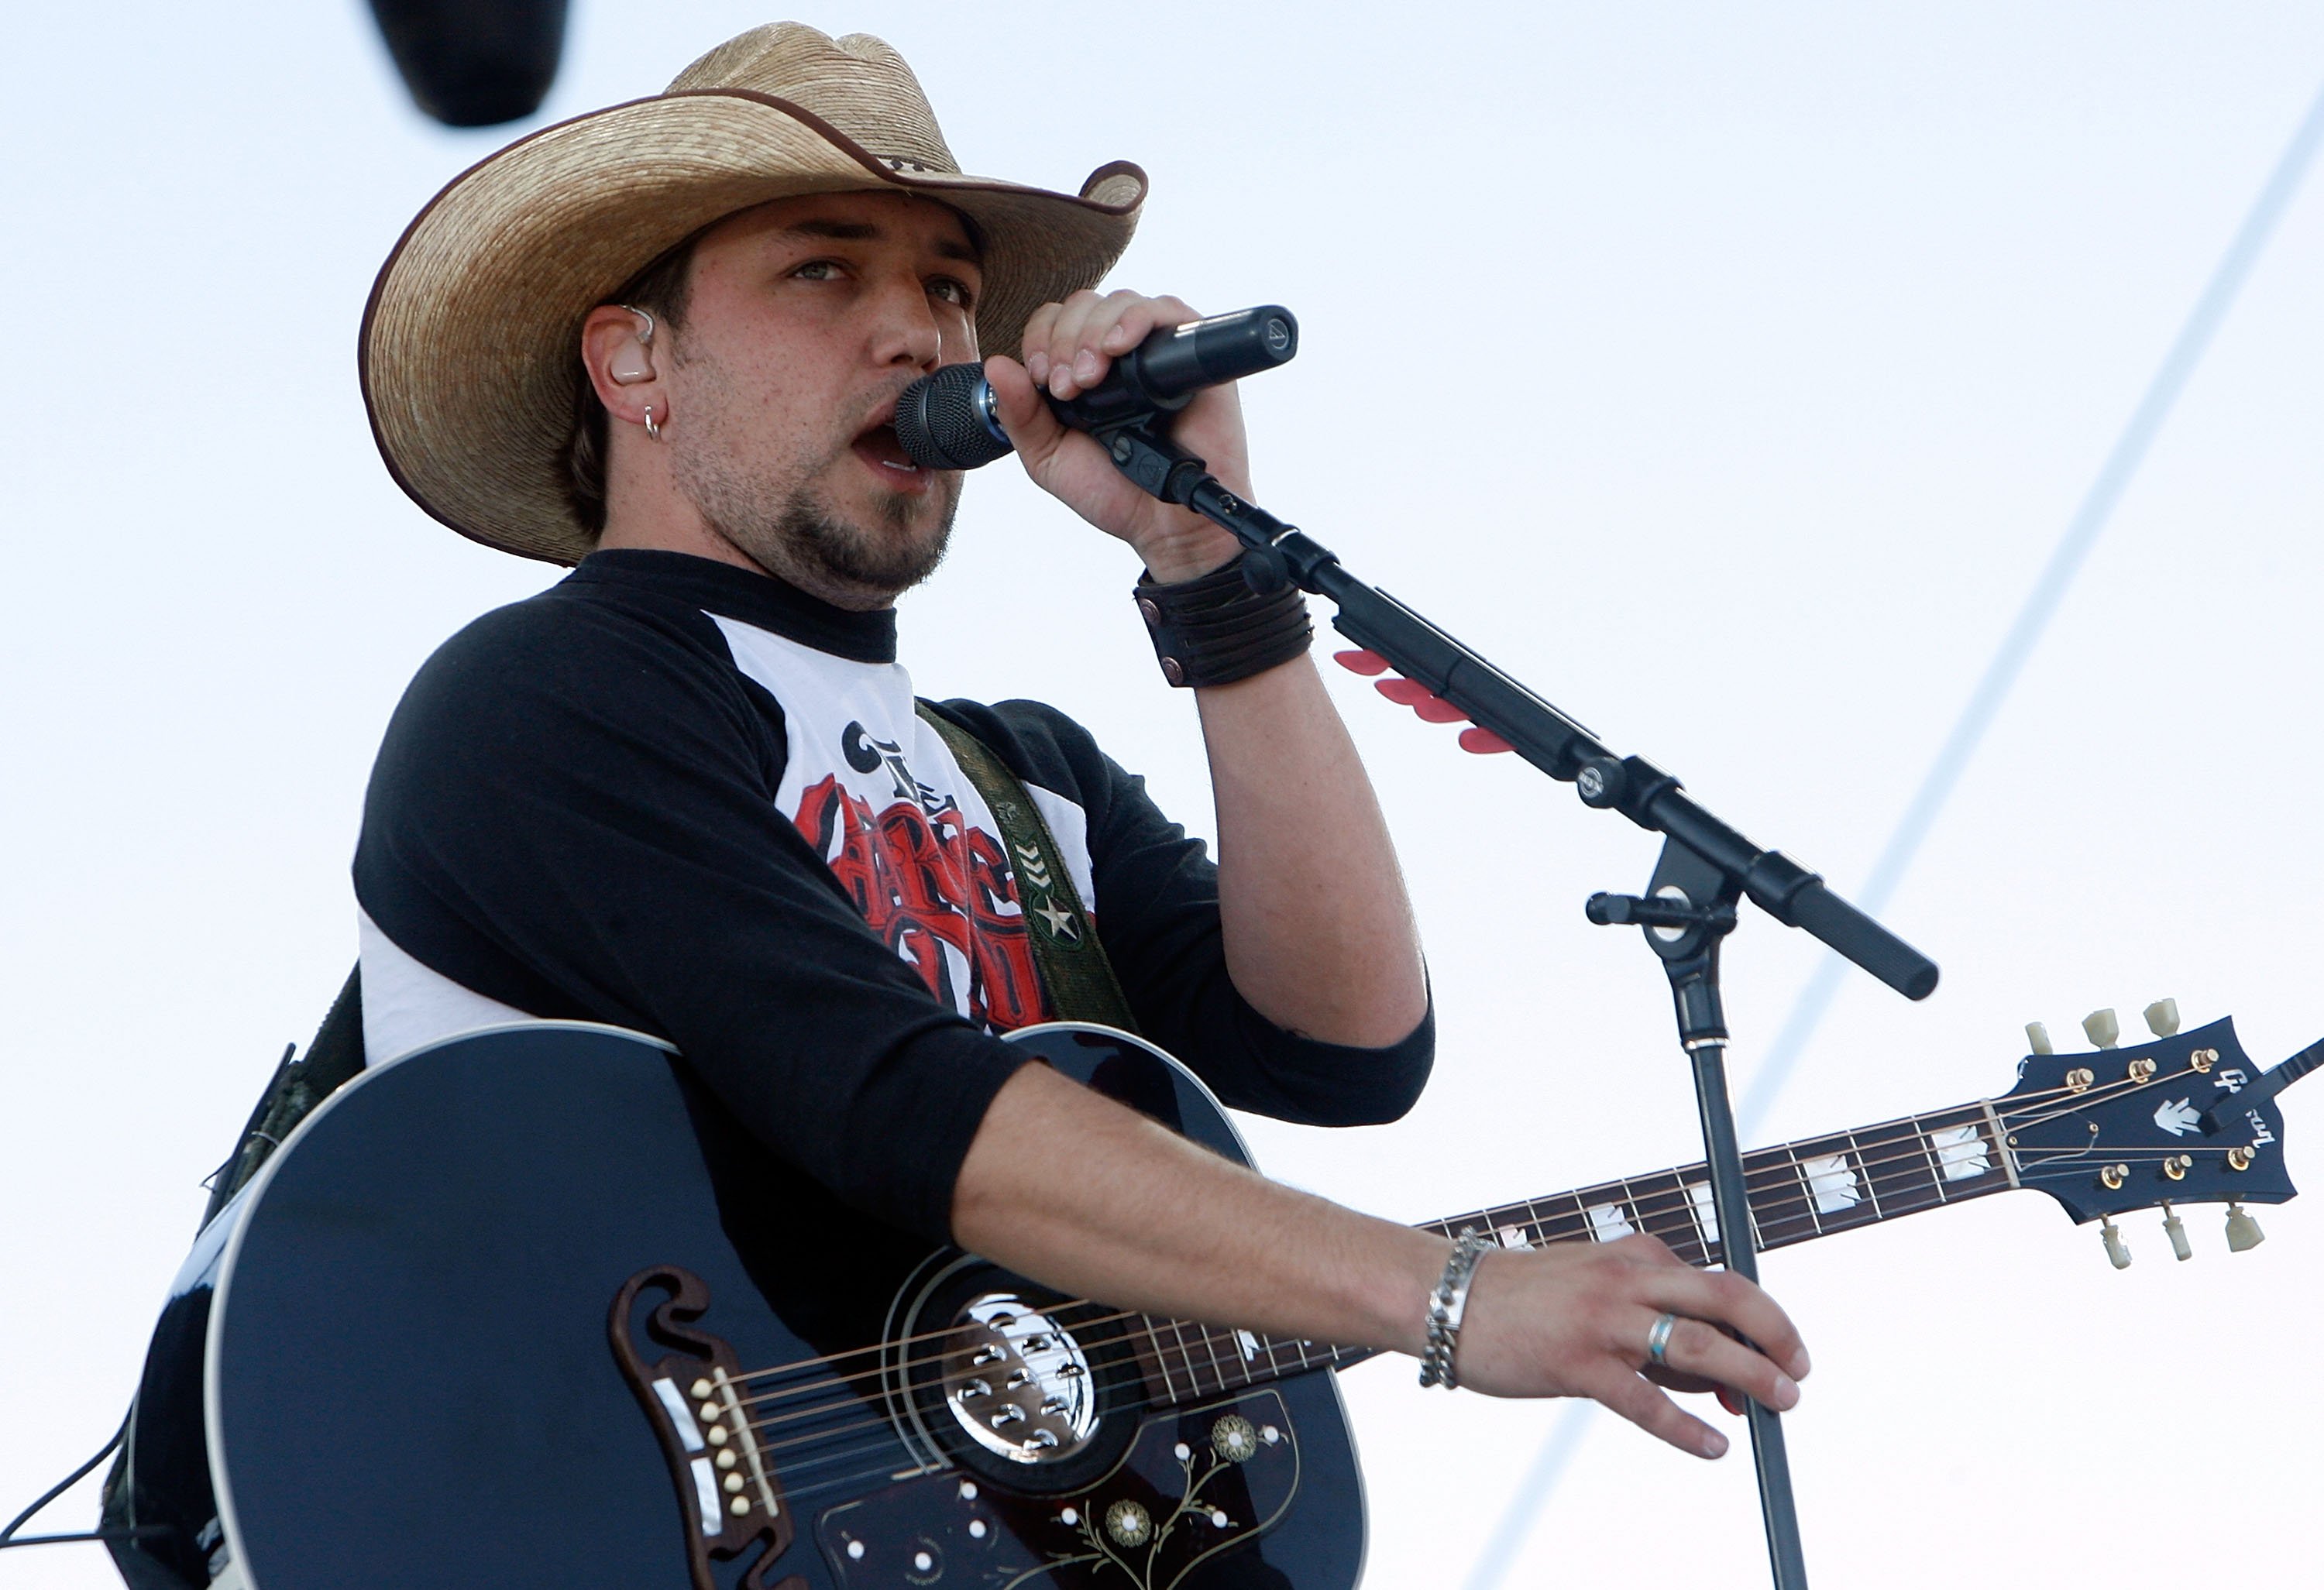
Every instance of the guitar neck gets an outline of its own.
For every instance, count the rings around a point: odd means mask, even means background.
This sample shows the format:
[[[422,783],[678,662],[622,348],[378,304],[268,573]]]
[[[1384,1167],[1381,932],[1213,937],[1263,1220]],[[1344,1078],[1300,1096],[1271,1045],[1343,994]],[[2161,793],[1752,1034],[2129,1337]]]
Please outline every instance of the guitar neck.
[[[1978,1102],[1759,1150],[1744,1155],[1745,1179],[1756,1243],[1764,1251],[2011,1189],[2018,1183],[1992,1104]],[[1488,1235],[1503,1249],[1521,1249],[1577,1240],[1609,1242],[1638,1232],[1655,1236],[1691,1265],[1708,1266],[1724,1256],[1703,1162],[1426,1223],[1424,1228],[1452,1236],[1466,1227]],[[1145,1317],[1140,1320],[1139,1350],[1155,1401],[1180,1403],[1323,1367],[1342,1368],[1376,1356],[1377,1349],[1342,1347]]]

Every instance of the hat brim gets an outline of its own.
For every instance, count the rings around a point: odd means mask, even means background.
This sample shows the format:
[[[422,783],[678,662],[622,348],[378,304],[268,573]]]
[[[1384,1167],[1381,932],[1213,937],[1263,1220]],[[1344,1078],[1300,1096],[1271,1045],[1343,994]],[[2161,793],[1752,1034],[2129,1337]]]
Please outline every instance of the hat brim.
[[[1015,354],[1033,310],[1098,281],[1129,244],[1148,185],[1142,170],[1122,161],[1099,169],[1074,196],[881,159],[798,105],[744,89],[681,91],[613,106],[543,129],[456,177],[413,221],[382,269],[365,311],[358,348],[361,382],[377,444],[395,480],[429,514],[470,538],[521,555],[571,565],[593,549],[595,538],[575,515],[563,483],[581,325],[587,313],[659,254],[719,217],[769,201],[812,193],[889,188],[939,198],[973,221],[984,248],[978,335],[984,353]]]

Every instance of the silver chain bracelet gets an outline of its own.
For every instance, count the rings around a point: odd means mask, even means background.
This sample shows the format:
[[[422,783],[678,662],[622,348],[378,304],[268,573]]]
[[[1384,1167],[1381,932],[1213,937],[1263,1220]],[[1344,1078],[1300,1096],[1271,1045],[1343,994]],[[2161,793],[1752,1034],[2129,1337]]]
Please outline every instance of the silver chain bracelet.
[[[1479,1261],[1493,1243],[1472,1227],[1463,1227],[1457,1236],[1441,1278],[1430,1300],[1426,1328],[1426,1343],[1419,1371],[1419,1383],[1424,1388],[1442,1384],[1448,1390],[1457,1389],[1454,1359],[1470,1290]]]

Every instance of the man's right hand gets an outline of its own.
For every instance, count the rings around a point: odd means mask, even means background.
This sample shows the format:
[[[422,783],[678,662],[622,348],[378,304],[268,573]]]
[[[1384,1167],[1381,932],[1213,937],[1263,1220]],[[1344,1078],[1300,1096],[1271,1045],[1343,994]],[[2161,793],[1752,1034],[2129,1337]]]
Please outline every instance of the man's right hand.
[[[1651,1235],[1632,1235],[1609,1244],[1567,1243],[1528,1251],[1488,1251],[1472,1282],[1453,1366],[1462,1386],[1500,1396],[1587,1395],[1680,1449],[1715,1459],[1729,1447],[1726,1436],[1677,1407],[1662,1387],[1693,1392],[1731,1387],[1781,1412],[1795,1405],[1810,1361],[1795,1327],[1765,1291],[1738,1274],[1694,1270]],[[1646,1348],[1655,1320],[1665,1310],[1678,1317],[1665,1346],[1666,1368],[1650,1364]]]

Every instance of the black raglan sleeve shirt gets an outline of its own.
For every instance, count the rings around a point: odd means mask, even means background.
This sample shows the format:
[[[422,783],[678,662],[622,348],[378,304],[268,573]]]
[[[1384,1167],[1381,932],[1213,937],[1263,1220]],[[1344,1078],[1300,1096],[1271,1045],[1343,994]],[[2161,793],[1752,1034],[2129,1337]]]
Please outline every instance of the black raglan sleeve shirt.
[[[940,708],[993,748],[1023,780],[1047,788],[1077,792],[1088,809],[1100,936],[1145,1037],[1185,1061],[1231,1106],[1302,1124],[1343,1126],[1393,1121],[1411,1107],[1428,1075],[1434,1043],[1433,1008],[1403,1043],[1383,1049],[1351,1048],[1302,1037],[1269,1023],[1243,998],[1227,972],[1220,931],[1216,868],[1204,845],[1163,814],[1146,793],[1145,781],[1108,758],[1084,728],[1052,707],[1020,700],[986,707],[954,700]]]
[[[600,554],[560,586],[473,623],[426,663],[392,719],[370,785],[354,871],[359,904],[387,938],[437,975],[533,1016],[603,1021],[666,1038],[750,1132],[857,1209],[935,1241],[949,1240],[953,1183],[987,1106],[1023,1057],[935,999],[918,974],[883,944],[776,801],[787,752],[782,706],[738,669],[698,591],[662,575],[678,567],[709,588],[760,577],[660,554]],[[1182,1056],[1229,1104],[1316,1124],[1388,1119],[1407,1107],[1425,1076],[1434,1037],[1428,1021],[1402,1044],[1375,1052],[1314,1043],[1268,1024],[1231,988],[1219,939],[1214,867],[1077,725],[1048,707],[953,703],[946,710],[993,745],[1020,776],[1074,800],[1088,814],[1100,934],[1148,1037]]]

